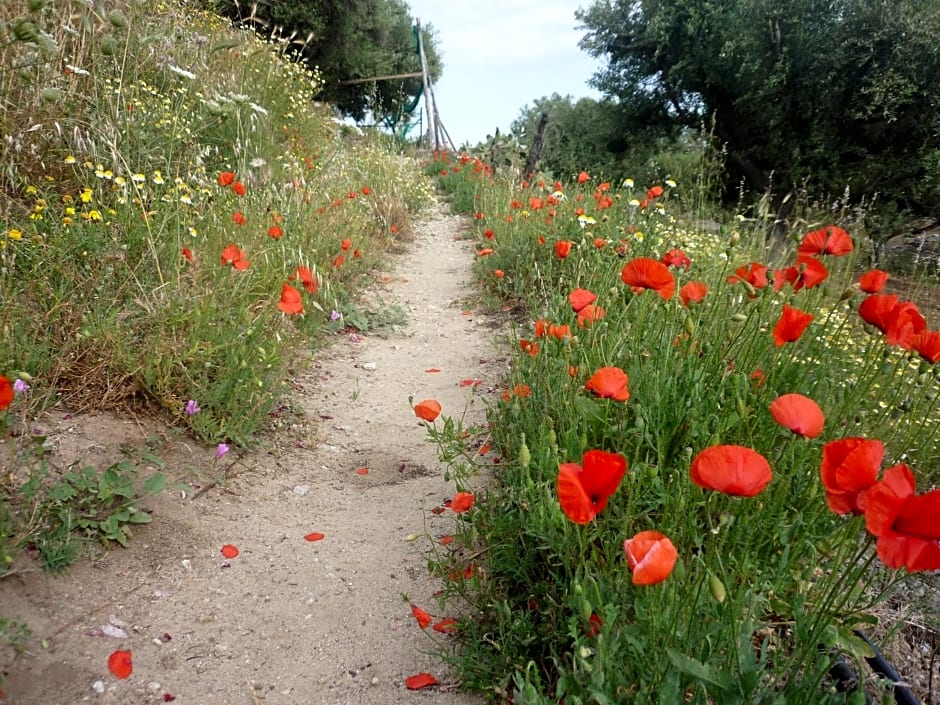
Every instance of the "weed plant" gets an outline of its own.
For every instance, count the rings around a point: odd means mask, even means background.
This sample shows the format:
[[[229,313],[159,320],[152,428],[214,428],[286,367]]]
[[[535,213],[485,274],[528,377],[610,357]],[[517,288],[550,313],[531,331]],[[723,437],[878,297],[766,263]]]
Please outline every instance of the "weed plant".
[[[514,358],[506,390],[490,409],[489,432],[501,457],[474,508],[459,517],[459,537],[434,566],[446,579],[445,601],[465,601],[456,666],[465,686],[521,703],[861,703],[864,693],[839,691],[827,675],[837,653],[860,659],[869,652],[852,630],[876,623],[875,607],[912,572],[940,569],[940,539],[935,518],[940,461],[939,333],[929,328],[914,304],[879,293],[885,278],[875,271],[858,278],[856,246],[841,224],[821,221],[790,235],[778,261],[767,262],[766,223],[744,213],[732,224],[707,232],[686,227],[672,210],[683,184],[598,183],[584,172],[569,183],[512,183],[468,155],[436,154],[426,167],[459,210],[472,214],[477,227],[477,275],[488,290],[526,312],[514,328]],[[462,442],[451,418],[430,429],[462,490],[479,463],[454,448]]]

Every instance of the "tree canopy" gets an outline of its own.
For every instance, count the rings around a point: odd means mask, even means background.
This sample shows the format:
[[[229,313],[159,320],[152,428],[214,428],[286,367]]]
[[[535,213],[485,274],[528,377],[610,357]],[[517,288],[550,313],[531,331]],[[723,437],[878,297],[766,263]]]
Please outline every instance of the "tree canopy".
[[[607,97],[618,101],[625,116],[651,127],[697,126],[705,120],[714,122],[716,136],[727,148],[729,181],[745,180],[754,188],[782,193],[802,185],[836,195],[848,189],[853,197],[878,195],[904,209],[940,216],[940,18],[940,4],[932,0],[606,0],[598,0],[576,15],[586,33],[580,45],[593,56],[608,62],[592,81]]]
[[[312,68],[318,68],[325,81],[322,98],[349,116],[361,121],[369,113],[378,118],[398,117],[405,107],[413,103],[422,90],[421,78],[374,81],[346,84],[340,82],[421,71],[421,67],[410,9],[403,0],[272,0],[252,5],[249,10],[237,0],[208,0],[217,11],[237,21],[245,21],[249,16],[251,26],[267,34],[295,35],[303,44],[299,51],[303,61]],[[433,83],[440,76],[441,66],[432,27],[423,27],[423,41]]]

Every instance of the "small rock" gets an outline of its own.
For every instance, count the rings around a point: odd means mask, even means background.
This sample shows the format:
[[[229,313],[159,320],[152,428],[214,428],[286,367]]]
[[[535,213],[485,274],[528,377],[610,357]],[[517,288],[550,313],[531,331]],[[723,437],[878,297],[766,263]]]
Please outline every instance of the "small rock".
[[[103,694],[105,690],[105,685],[103,680],[96,680],[92,685],[92,689],[98,694]]]
[[[377,370],[377,364],[373,362],[367,362],[360,365],[361,369],[368,371],[373,371]]]
[[[373,686],[377,686],[379,683],[379,679],[377,676],[373,676],[370,683]]]
[[[184,569],[189,570],[191,569],[191,563],[190,559],[184,559],[180,562],[184,568]]]
[[[294,487],[292,491],[294,495],[300,496],[304,496],[309,492],[310,488],[310,484],[302,484]]]

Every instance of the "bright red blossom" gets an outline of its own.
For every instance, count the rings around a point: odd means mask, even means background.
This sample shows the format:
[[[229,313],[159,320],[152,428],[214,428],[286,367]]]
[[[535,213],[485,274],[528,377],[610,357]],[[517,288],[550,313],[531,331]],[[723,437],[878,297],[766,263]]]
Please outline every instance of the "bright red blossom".
[[[940,331],[924,330],[913,336],[911,343],[911,348],[919,354],[926,361],[933,364],[940,362]]]
[[[859,501],[859,494],[875,483],[884,453],[884,444],[877,440],[869,440],[859,437],[850,437],[824,444],[820,475],[830,510],[837,514],[862,513]]]
[[[564,463],[559,466],[557,485],[559,503],[566,516],[572,521],[579,524],[586,524],[593,520],[606,506],[608,499],[617,489],[627,470],[627,461],[622,455],[599,450],[590,450],[583,455],[582,464],[572,463]]]
[[[818,405],[811,399],[799,394],[786,394],[778,398],[770,404],[770,411],[776,422],[797,434],[809,438],[815,438],[822,432],[825,421],[824,414]]]
[[[420,607],[411,603],[410,607],[413,615],[421,629],[423,630],[430,626],[433,620],[430,614]]]
[[[435,400],[424,400],[414,405],[414,411],[416,416],[428,422],[433,422],[440,415],[442,408],[440,403]]]
[[[839,227],[830,225],[810,232],[804,236],[798,249],[798,253],[811,255],[826,254],[837,256],[849,254],[853,248],[853,242],[845,230]]]
[[[602,367],[597,370],[585,384],[585,388],[601,398],[609,398],[617,401],[626,402],[630,396],[628,389],[629,377],[620,367]]]
[[[567,258],[570,254],[573,243],[570,241],[563,240],[565,241],[555,241],[554,250],[557,257],[561,259]]]
[[[227,187],[231,185],[234,181],[236,176],[234,172],[229,171],[225,171],[220,173],[217,179],[219,185],[223,187]]]
[[[588,304],[578,312],[577,318],[578,326],[583,328],[605,317],[606,312],[604,308],[592,304]]]
[[[690,467],[690,476],[693,482],[703,488],[715,490],[735,496],[752,497],[761,492],[772,479],[772,471],[767,460],[755,450],[743,446],[731,445],[716,445],[703,450],[693,460]]]
[[[639,294],[648,289],[652,290],[665,300],[671,299],[675,291],[675,278],[665,265],[658,261],[647,257],[641,257],[633,260],[625,265],[621,273],[621,278],[624,283],[630,286],[634,293]]]
[[[695,281],[691,281],[682,286],[679,291],[679,297],[685,307],[692,303],[701,303],[707,294],[708,290],[707,285],[702,282]]]
[[[597,298],[596,294],[588,290],[584,289],[576,288],[569,294],[568,299],[574,312],[578,313],[586,306],[593,303]]]
[[[633,574],[632,581],[634,585],[652,585],[663,581],[671,574],[678,557],[678,553],[674,545],[669,538],[659,532],[648,530],[639,533],[624,542],[624,550],[629,567]]]
[[[775,345],[779,347],[789,342],[794,342],[800,338],[814,318],[813,315],[791,307],[784,303],[781,315],[774,327],[773,334]]]
[[[761,289],[767,286],[768,282],[767,275],[768,268],[764,265],[757,262],[752,262],[748,265],[739,267],[735,270],[735,274],[727,278],[728,283],[735,283],[742,282],[754,289]]]
[[[685,252],[679,249],[671,249],[661,258],[661,262],[668,267],[683,268],[687,271],[689,270],[691,264],[691,260]]]
[[[891,275],[879,269],[873,269],[866,272],[859,277],[859,286],[862,291],[871,294],[881,292]]]
[[[405,680],[406,688],[410,690],[419,690],[439,683],[437,679],[430,673],[420,673],[407,677]]]
[[[222,265],[230,265],[237,270],[245,270],[250,266],[250,261],[246,260],[242,251],[235,244],[230,244],[223,249],[220,259]]]
[[[915,479],[909,468],[902,463],[886,470],[883,479],[864,492],[860,498],[866,521],[866,527],[877,539],[876,547],[881,560],[891,568],[906,568],[908,572],[936,570],[940,568],[940,490],[934,490],[923,495],[916,495]]]
[[[300,292],[288,283],[284,283],[282,286],[281,298],[278,304],[279,309],[286,314],[300,314],[304,312],[301,296]]]
[[[457,492],[451,500],[450,509],[456,513],[463,513],[469,510],[474,505],[475,497],[472,493],[464,492]]]
[[[10,381],[7,377],[0,375],[0,410],[7,408],[13,401],[15,394],[13,387]]]

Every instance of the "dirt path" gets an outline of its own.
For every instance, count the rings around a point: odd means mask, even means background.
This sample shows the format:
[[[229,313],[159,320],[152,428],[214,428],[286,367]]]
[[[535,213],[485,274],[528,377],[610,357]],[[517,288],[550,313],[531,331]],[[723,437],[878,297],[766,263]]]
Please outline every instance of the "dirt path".
[[[447,535],[453,525],[453,513],[430,514],[455,492],[408,404],[408,397],[440,399],[446,413],[459,415],[469,403],[471,418],[482,420],[481,388],[458,386],[459,379],[481,377],[492,383],[499,374],[494,358],[493,336],[486,322],[466,313],[472,254],[466,243],[455,241],[461,222],[454,216],[435,215],[417,226],[415,243],[396,264],[380,297],[409,311],[406,327],[387,336],[344,336],[318,356],[316,367],[298,377],[290,401],[317,423],[321,442],[227,455],[214,472],[231,464],[226,482],[193,499],[169,490],[151,502],[156,520],[133,537],[130,550],[111,550],[56,577],[32,572],[0,582],[0,615],[27,620],[35,633],[28,652],[14,659],[0,651],[0,664],[7,672],[5,705],[139,704],[169,701],[207,705],[269,705],[421,702],[431,695],[437,704],[479,702],[447,688],[413,692],[404,687],[404,677],[427,670],[447,684],[443,666],[431,653],[435,644],[418,627],[402,594],[440,618],[433,594],[439,586],[427,573],[428,538],[407,542],[409,534]],[[121,441],[139,445],[147,436],[162,436],[169,471],[212,466],[212,449],[194,448],[190,440],[135,421],[103,416],[44,420],[60,458],[106,452]],[[108,654],[122,648],[133,652],[134,673],[120,682],[107,671]],[[90,635],[110,622],[128,632],[127,639]],[[236,544],[241,554],[228,561],[219,552],[223,544]],[[320,542],[303,540],[311,531],[326,534]]]

